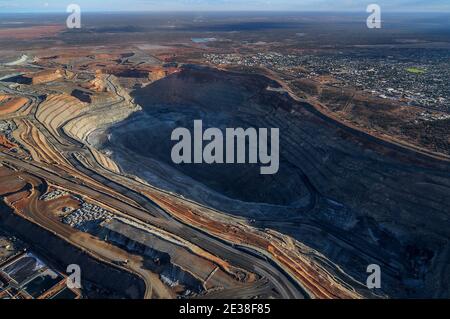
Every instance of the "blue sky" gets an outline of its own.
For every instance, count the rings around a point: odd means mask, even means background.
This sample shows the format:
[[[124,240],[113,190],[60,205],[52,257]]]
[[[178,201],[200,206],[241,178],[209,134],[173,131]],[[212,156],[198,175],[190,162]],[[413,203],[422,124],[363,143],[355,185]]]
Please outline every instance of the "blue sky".
[[[364,11],[368,4],[375,3],[379,4],[384,11],[403,11],[407,12],[416,11],[443,11],[450,12],[450,0],[68,0],[0,0],[0,13],[15,12],[64,12],[67,5],[74,3],[79,4],[84,11],[139,11],[143,10],[154,11],[205,11],[238,10],[303,11]]]

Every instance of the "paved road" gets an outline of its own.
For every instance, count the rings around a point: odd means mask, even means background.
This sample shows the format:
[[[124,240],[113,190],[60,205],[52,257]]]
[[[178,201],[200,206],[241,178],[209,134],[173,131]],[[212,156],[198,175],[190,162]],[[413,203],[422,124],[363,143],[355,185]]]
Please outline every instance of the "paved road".
[[[97,189],[92,185],[87,186],[80,180],[73,177],[61,175],[60,171],[45,168],[36,163],[25,162],[7,154],[0,153],[0,161],[9,162],[18,168],[31,173],[50,182],[89,197],[137,219],[152,224],[178,236],[229,262],[235,266],[255,273],[268,280],[266,285],[268,290],[272,287],[276,288],[282,298],[289,299],[297,299],[308,298],[308,294],[304,291],[296,281],[279,266],[265,256],[258,252],[247,248],[235,246],[227,242],[214,237],[208,233],[185,224],[175,219],[151,200],[135,191],[107,178],[93,170],[87,169],[74,155],[81,154],[95,165],[96,161],[92,158],[92,154],[80,143],[71,139],[65,140],[65,143],[56,138],[37,121],[33,112],[31,120],[36,124],[52,145],[65,155],[74,168],[95,180],[124,195],[139,204],[143,209],[134,206],[101,189]],[[11,93],[25,95],[31,99],[36,106],[42,101],[37,94],[30,93],[26,94],[2,87],[2,89]],[[125,98],[120,96],[110,78],[106,78],[109,88],[120,97],[120,104]],[[251,288],[256,293],[261,290],[260,286],[256,287],[247,287],[251,290],[242,293],[252,293]],[[229,298],[236,297],[230,292]]]
[[[172,218],[167,219],[167,212],[162,220],[160,216],[154,216],[148,212],[137,208],[119,200],[112,196],[85,186],[48,170],[44,169],[37,165],[19,160],[10,155],[6,154],[0,153],[0,161],[12,164],[18,168],[31,173],[50,182],[78,193],[84,194],[102,203],[127,214],[146,223],[150,223],[183,238],[200,247],[240,268],[254,272],[269,280],[270,284],[274,286],[282,298],[289,299],[299,299],[308,298],[308,294],[286,273],[277,265],[267,260],[258,253],[249,254],[249,249],[238,248],[229,243],[213,237],[205,232],[195,229]],[[152,209],[155,204],[151,203]]]

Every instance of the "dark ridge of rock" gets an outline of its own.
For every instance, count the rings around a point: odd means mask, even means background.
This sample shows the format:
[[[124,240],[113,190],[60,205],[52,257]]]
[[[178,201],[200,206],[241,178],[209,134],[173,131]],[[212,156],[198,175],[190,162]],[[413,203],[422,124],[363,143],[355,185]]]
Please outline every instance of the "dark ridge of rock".
[[[115,72],[111,72],[115,75],[119,77],[130,78],[148,78],[149,74],[149,72],[144,70],[132,69],[128,69],[130,70],[123,70]]]
[[[75,97],[76,98],[82,102],[87,103],[91,103],[92,99],[92,94],[91,94],[88,92],[77,89],[76,89],[72,91],[71,96]]]
[[[106,238],[116,246],[121,248],[126,251],[143,257],[143,263],[145,268],[166,278],[171,282],[183,285],[187,289],[196,293],[204,292],[204,289],[201,282],[189,273],[172,263],[171,257],[168,253],[157,250],[143,243],[137,241],[111,229],[101,228],[96,235],[101,238]]]
[[[23,76],[24,75],[18,75],[10,78],[4,79],[3,78],[2,82],[7,82],[21,84],[31,85],[32,83],[32,78]]]

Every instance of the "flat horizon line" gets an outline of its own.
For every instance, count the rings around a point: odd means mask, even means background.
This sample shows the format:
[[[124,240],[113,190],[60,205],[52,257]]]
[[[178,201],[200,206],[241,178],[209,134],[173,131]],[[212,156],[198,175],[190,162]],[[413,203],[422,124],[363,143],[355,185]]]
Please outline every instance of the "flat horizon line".
[[[140,11],[132,10],[84,10],[81,12],[87,13],[110,14],[133,14],[156,13],[190,13],[194,14],[199,13],[287,13],[291,14],[302,13],[331,13],[336,14],[340,13],[343,14],[347,13],[351,14],[358,13],[368,13],[364,10],[268,10],[263,9],[259,10],[138,10]],[[422,10],[418,11],[414,10],[405,11],[401,10],[385,10],[383,14],[412,14],[410,13],[419,14],[450,14],[450,11],[434,10],[426,11]],[[14,11],[0,12],[0,15],[15,14],[67,14],[68,12],[59,10],[49,11],[24,11]]]

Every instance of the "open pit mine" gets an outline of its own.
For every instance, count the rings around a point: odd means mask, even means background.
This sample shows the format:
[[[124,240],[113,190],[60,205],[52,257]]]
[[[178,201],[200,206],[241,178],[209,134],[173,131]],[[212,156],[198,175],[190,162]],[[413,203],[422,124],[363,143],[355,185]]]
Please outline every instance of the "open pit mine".
[[[23,298],[277,298],[290,299],[313,298],[397,298],[450,297],[450,227],[442,227],[449,224],[450,190],[449,162],[445,157],[425,152],[371,134],[330,116],[275,74],[260,71],[251,73],[200,64],[166,63],[139,49],[88,48],[77,50],[50,50],[29,52],[15,63],[3,63],[0,86],[0,296]],[[260,164],[175,164],[171,158],[171,133],[178,127],[192,129],[194,121],[201,119],[205,128],[279,128],[279,170],[274,174],[260,174]],[[70,289],[53,286],[67,276],[66,267],[75,264],[82,269],[81,288]],[[379,265],[383,284],[375,289],[367,285],[369,265]],[[29,282],[38,274],[43,277],[30,288]],[[34,268],[19,263],[24,257]]]

